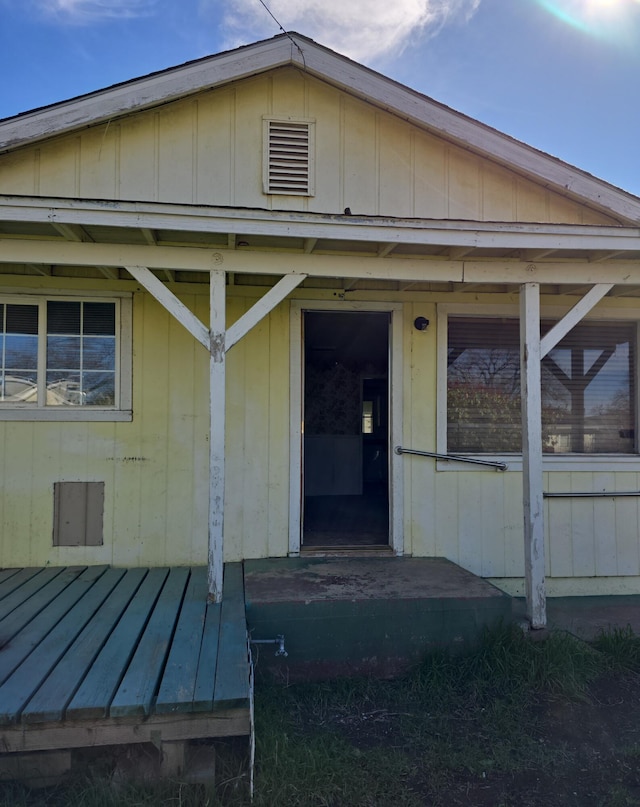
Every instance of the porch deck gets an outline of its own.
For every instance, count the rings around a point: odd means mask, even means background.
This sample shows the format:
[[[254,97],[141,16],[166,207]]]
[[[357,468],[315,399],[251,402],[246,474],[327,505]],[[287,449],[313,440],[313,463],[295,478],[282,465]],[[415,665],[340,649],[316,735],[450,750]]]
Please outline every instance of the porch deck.
[[[158,748],[166,774],[181,774],[187,742],[198,739],[250,735],[250,678],[241,563],[225,565],[223,604],[207,604],[207,568],[126,569],[105,567],[24,568],[0,570],[0,728],[3,752],[25,753],[150,742]]]
[[[246,613],[252,640],[265,640],[284,633],[287,656],[274,656],[273,651],[258,647],[256,669],[289,678],[319,678],[347,674],[394,675],[419,661],[430,651],[439,648],[456,648],[477,640],[484,628],[511,620],[511,598],[491,584],[443,558],[381,557],[320,557],[302,556],[298,558],[251,560],[244,561]]]

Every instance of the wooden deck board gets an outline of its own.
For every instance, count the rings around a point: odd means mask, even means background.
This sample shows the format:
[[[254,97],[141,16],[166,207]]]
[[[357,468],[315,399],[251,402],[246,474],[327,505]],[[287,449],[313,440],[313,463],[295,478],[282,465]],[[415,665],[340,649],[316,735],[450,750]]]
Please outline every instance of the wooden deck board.
[[[75,586],[66,589],[75,601],[72,607],[67,609],[64,616],[14,672],[9,677],[0,688],[0,723],[10,722],[16,719],[28,701],[95,613],[123,574],[123,570],[94,567],[85,571],[78,579]],[[6,703],[10,705],[9,711],[4,709]]]
[[[148,716],[152,710],[152,704],[164,666],[174,629],[181,605],[184,590],[188,580],[189,571],[185,568],[172,568],[157,601],[152,614],[136,649],[135,653],[110,706],[109,713],[111,717]]]
[[[100,575],[106,567],[94,567],[91,572],[84,567],[72,567],[65,570],[39,590],[37,597],[33,596],[21,606],[13,610],[4,620],[0,621],[0,685],[4,682],[24,660],[49,634],[84,592],[84,588],[70,589],[70,583],[83,574],[89,574],[89,578],[95,579],[96,569]]]
[[[122,615],[145,576],[147,570],[136,568],[123,572],[122,576],[99,609],[99,618],[93,618],[84,628],[74,643],[39,688],[22,712],[22,722],[39,723],[62,720],[68,703],[86,675],[103,645]]]
[[[223,596],[221,612],[220,632],[214,694],[214,708],[229,708],[233,706],[248,706],[250,690],[243,575],[242,563],[225,564],[224,571]]]
[[[41,568],[23,568],[16,570],[5,570],[13,573],[6,576],[0,584],[0,601],[18,587],[22,585],[31,578],[36,576],[44,570]],[[62,569],[58,569],[60,572]]]
[[[193,711],[200,712],[210,711],[213,707],[214,692],[218,654],[221,611],[221,605],[210,603],[207,609],[200,656],[192,706]]]
[[[206,617],[208,588],[207,569],[202,567],[191,570],[191,574],[159,691],[155,705],[155,713],[186,712],[191,711],[193,701]]]
[[[61,569],[52,567],[38,570],[38,573],[29,577],[26,581],[17,583],[15,587],[11,592],[7,592],[0,601],[0,620],[4,619],[16,609],[26,602],[46,585],[61,573]]]
[[[0,614],[3,601],[8,610],[0,621],[0,636],[9,640],[0,646],[0,739],[4,753],[69,749],[92,745],[138,742],[180,742],[198,738],[248,735],[250,728],[250,688],[242,564],[231,564],[225,572],[224,605],[208,604],[206,567],[161,569],[113,569],[106,567],[0,570]]]
[[[107,716],[114,695],[126,670],[155,603],[169,572],[168,568],[156,568],[149,571],[116,627],[105,644],[75,695],[67,708],[66,719],[93,719]]]
[[[0,599],[6,595],[4,592],[7,581],[12,577],[18,574],[24,573],[25,569],[19,568],[9,568],[0,570]],[[33,569],[27,570],[33,573],[37,573],[40,570],[36,568],[31,568]]]

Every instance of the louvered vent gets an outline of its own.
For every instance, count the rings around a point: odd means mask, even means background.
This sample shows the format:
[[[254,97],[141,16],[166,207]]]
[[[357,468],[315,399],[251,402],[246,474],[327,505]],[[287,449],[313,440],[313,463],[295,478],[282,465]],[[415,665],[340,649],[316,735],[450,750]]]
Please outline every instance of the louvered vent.
[[[312,122],[265,120],[265,153],[264,192],[270,194],[301,195],[313,195],[313,151],[314,127]]]

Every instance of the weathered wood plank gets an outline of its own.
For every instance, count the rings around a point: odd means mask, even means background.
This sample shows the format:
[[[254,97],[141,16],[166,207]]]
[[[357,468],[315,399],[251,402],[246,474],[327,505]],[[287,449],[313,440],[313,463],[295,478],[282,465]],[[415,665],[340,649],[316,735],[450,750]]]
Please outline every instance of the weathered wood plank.
[[[170,570],[168,578],[157,601],[152,614],[136,649],[135,653],[110,706],[109,713],[111,717],[119,717],[135,715],[150,715],[152,708],[152,702],[164,665],[178,615],[189,573],[189,569],[177,567]]]
[[[0,584],[0,600],[3,599],[25,583],[43,571],[42,568],[29,567],[15,570],[15,574],[11,575]]]
[[[63,572],[63,567],[51,567],[37,570],[38,573],[31,576],[24,582],[21,585],[17,585],[10,593],[3,594],[3,598],[0,602],[0,619],[4,619],[8,615],[16,608],[26,601],[35,594],[58,575]],[[45,603],[40,597],[40,608],[45,608]]]
[[[3,752],[24,752],[144,742],[175,741],[204,738],[248,735],[250,730],[249,708],[222,710],[207,714],[189,715],[152,715],[142,722],[139,717],[62,722],[31,725],[22,724],[2,728]]]
[[[8,568],[0,570],[0,592],[2,586],[8,579],[23,570],[17,567],[15,568]]]
[[[209,603],[207,609],[195,687],[192,708],[194,712],[210,711],[213,707],[213,703],[220,630],[221,604]]]
[[[182,712],[191,710],[193,701],[206,617],[208,588],[207,567],[199,567],[192,570],[165,668],[155,705],[155,713]]]
[[[131,659],[143,630],[169,572],[167,568],[156,568],[150,570],[120,620],[91,667],[66,710],[66,719],[91,719],[105,717],[108,713],[110,704]]]
[[[32,723],[62,720],[67,705],[88,671],[104,643],[119,620],[146,575],[146,569],[136,568],[123,572],[121,578],[99,609],[55,668],[40,687],[22,712],[22,721]]]
[[[230,708],[234,706],[249,706],[249,671],[242,563],[227,563],[224,568],[224,581],[219,643],[214,696],[214,708]]]
[[[75,640],[124,573],[124,570],[113,569],[101,570],[93,566],[77,579],[64,593],[76,598],[73,607],[66,610],[65,615],[0,687],[0,724],[16,720],[29,699],[62,657],[68,648]]]
[[[15,609],[4,619],[0,621],[0,685],[15,669],[48,634],[83,593],[83,588],[70,588],[72,582],[81,575],[89,574],[89,580],[105,572],[105,567],[101,566],[89,570],[84,567],[68,567],[40,590],[37,597],[32,597],[19,608]]]

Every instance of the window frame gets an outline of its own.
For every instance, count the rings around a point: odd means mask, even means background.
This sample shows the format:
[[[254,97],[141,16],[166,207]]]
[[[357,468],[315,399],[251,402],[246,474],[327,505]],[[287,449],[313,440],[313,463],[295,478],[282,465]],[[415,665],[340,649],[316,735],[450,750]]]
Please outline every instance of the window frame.
[[[132,421],[132,294],[128,292],[86,292],[71,290],[60,291],[34,290],[8,290],[0,292],[0,304],[37,305],[39,309],[38,328],[38,358],[37,381],[39,390],[45,383],[46,369],[46,318],[41,315],[49,301],[96,302],[114,302],[116,306],[116,369],[115,373],[116,389],[116,403],[112,406],[43,405],[0,401],[0,421]]]
[[[640,392],[637,387],[640,376],[640,317],[636,309],[605,307],[599,307],[585,316],[582,320],[592,322],[609,322],[620,321],[635,323],[636,348],[634,378],[635,454],[553,454],[543,453],[543,470],[610,472],[623,470],[631,472],[640,472]],[[449,316],[499,318],[521,318],[518,305],[442,303],[437,305],[437,390],[436,413],[436,452],[447,454],[447,370],[448,322]],[[506,463],[509,471],[522,471],[522,453],[479,453],[469,452],[468,456]],[[560,320],[573,306],[546,305],[542,303],[540,313],[540,319]],[[440,460],[436,464],[437,471],[472,472],[494,470],[479,466],[467,466]]]

